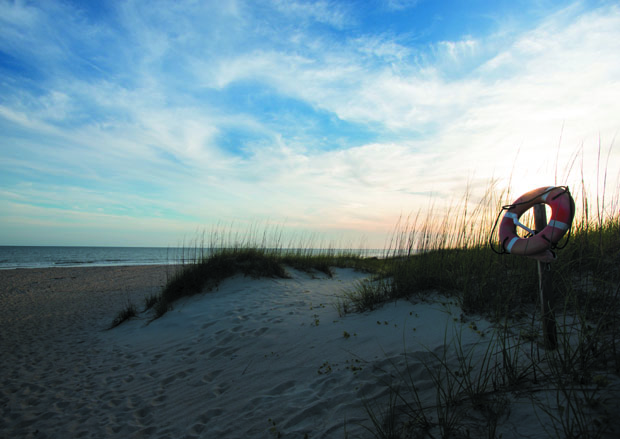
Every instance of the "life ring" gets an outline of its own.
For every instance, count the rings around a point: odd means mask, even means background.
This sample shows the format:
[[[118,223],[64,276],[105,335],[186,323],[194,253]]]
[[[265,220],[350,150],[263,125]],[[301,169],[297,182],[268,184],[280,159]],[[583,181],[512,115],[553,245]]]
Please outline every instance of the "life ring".
[[[551,251],[571,227],[574,216],[575,208],[574,202],[567,188],[550,186],[536,189],[524,194],[515,201],[506,212],[500,224],[499,232],[500,242],[505,251],[512,254],[528,256],[546,262],[550,262],[555,259],[555,254]],[[519,222],[519,218],[528,210],[537,204],[548,204],[551,208],[551,217],[546,227],[537,233]],[[516,230],[517,225],[530,232],[532,236],[525,238],[518,237]]]

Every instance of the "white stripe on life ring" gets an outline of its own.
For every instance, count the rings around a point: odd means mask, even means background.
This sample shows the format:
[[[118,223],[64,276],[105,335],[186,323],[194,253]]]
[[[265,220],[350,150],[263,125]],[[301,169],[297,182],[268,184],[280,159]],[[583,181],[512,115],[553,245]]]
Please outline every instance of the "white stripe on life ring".
[[[544,195],[541,196],[542,200],[546,202],[547,197],[552,191],[555,187],[547,187],[545,190],[545,191]]]
[[[504,215],[507,217],[512,219],[516,226],[519,218],[517,214],[509,212],[508,212]]]
[[[548,224],[548,226],[560,229],[565,231],[569,229],[571,227],[567,224],[556,220],[551,220]]]
[[[517,241],[521,238],[517,237],[513,237],[511,241],[510,241],[506,247],[507,252],[510,253],[511,253],[511,250],[516,241]]]

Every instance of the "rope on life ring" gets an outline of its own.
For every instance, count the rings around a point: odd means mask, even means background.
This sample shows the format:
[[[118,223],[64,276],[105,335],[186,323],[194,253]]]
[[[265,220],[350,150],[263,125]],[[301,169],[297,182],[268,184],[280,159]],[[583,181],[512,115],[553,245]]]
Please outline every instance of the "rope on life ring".
[[[575,211],[574,201],[567,186],[552,186],[539,188],[526,193],[517,199],[513,204],[503,206],[495,222],[489,241],[492,249],[499,254],[509,253],[526,256],[545,262],[551,262],[556,258],[553,249],[565,247],[568,241],[561,247],[556,245],[568,231],[568,239]],[[519,220],[524,213],[537,204],[546,204],[550,206],[552,211],[550,220],[545,228],[540,231],[533,230],[522,224]],[[493,236],[499,217],[506,210],[499,227],[499,238],[501,251],[497,251],[493,245]],[[526,237],[522,238],[517,235],[516,227],[521,227],[529,233]]]

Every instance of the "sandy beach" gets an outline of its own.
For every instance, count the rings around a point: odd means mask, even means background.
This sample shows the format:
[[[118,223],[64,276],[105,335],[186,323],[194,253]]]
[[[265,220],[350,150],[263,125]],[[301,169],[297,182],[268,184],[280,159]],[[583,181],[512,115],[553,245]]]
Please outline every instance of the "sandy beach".
[[[106,379],[119,365],[114,365],[104,330],[109,324],[109,319],[131,299],[139,303],[145,295],[159,291],[172,267],[160,266],[137,267],[100,267],[0,270],[0,347],[2,354],[0,373],[2,379],[0,437],[104,437],[107,431],[104,420],[95,416],[95,406],[105,407],[105,399],[100,392],[107,386]],[[94,426],[92,422],[102,422],[101,426]]]
[[[405,367],[422,393],[436,394],[435,386],[423,364],[434,352],[439,355],[457,332],[464,347],[484,342],[492,326],[484,320],[462,319],[458,307],[446,299],[434,303],[392,302],[372,312],[340,316],[335,305],[340,295],[368,275],[348,269],[337,269],[333,278],[290,270],[292,279],[255,279],[238,276],[224,281],[217,290],[177,302],[173,310],[149,325],[146,319],[131,320],[112,330],[105,330],[129,299],[141,307],[144,296],[160,291],[171,268],[163,266],[0,270],[0,335],[2,390],[0,397],[0,436],[28,438],[122,438],[236,438],[289,437],[294,438],[373,437],[363,426],[370,426],[365,400],[381,413],[389,397],[389,386],[398,383]],[[523,408],[517,403],[498,429],[505,437],[547,437],[529,403]],[[450,349],[448,360],[457,354]]]

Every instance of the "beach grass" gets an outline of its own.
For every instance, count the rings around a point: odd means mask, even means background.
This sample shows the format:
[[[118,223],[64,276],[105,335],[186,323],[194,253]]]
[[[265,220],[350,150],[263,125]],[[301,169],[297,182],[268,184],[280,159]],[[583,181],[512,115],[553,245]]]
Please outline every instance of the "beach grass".
[[[541,425],[551,437],[602,437],[619,433],[612,430],[613,412],[608,405],[609,393],[608,384],[618,380],[620,369],[620,219],[617,194],[605,203],[603,194],[590,203],[583,188],[576,197],[580,202],[571,233],[559,245],[557,261],[545,267],[553,272],[553,292],[558,344],[557,349],[546,349],[542,335],[537,262],[525,257],[495,254],[489,247],[489,243],[499,248],[498,238],[488,235],[498,217],[498,207],[512,202],[509,192],[498,192],[491,187],[472,210],[468,194],[439,220],[436,213],[411,217],[397,225],[379,273],[348,293],[338,306],[341,313],[370,310],[395,299],[432,300],[438,293],[456,300],[465,314],[483,315],[495,324],[492,335],[478,345],[464,348],[457,334],[456,343],[444,345],[443,355],[429,350],[432,358],[422,360],[437,389],[435,397],[422,401],[416,384],[406,370],[399,372],[404,389],[390,386],[391,395],[380,410],[369,408],[369,418],[374,437],[466,437],[471,434],[496,437],[497,424],[506,411],[516,389],[524,392],[541,414]],[[456,354],[456,359],[445,356],[448,351]],[[613,398],[618,401],[617,386]]]
[[[126,306],[123,310],[119,311],[119,312],[111,324],[110,329],[114,328],[118,326],[124,322],[138,316],[138,310],[134,303],[130,301],[128,301]]]
[[[464,196],[462,202],[451,207],[441,216],[434,212],[407,218],[398,223],[380,266],[376,267],[377,275],[348,296],[350,304],[346,311],[364,311],[389,300],[401,298],[423,298],[437,292],[455,297],[464,311],[500,317],[508,311],[512,312],[535,304],[538,298],[538,276],[535,260],[519,256],[499,255],[489,249],[489,241],[497,249],[501,248],[497,238],[490,235],[498,216],[499,206],[509,204],[510,192],[497,192],[491,187],[472,210],[469,195]],[[565,247],[558,251],[560,257],[552,265],[555,279],[554,292],[558,301],[577,300],[583,305],[587,301],[604,306],[610,296],[608,287],[615,287],[620,280],[620,217],[615,202],[609,210],[599,204],[600,212],[595,212],[593,222],[588,202],[584,199],[581,215],[576,217],[570,235],[558,244]],[[533,222],[532,218],[526,218],[526,222]]]
[[[166,283],[160,293],[145,297],[143,313],[150,313],[150,320],[159,318],[171,309],[177,300],[215,289],[225,279],[238,275],[255,277],[289,278],[288,269],[320,273],[332,277],[332,268],[353,268],[357,270],[374,271],[378,265],[376,258],[364,258],[360,250],[335,249],[329,246],[317,249],[312,239],[301,239],[293,245],[283,246],[280,229],[276,227],[271,230],[267,228],[259,233],[257,227],[252,226],[244,233],[219,229],[200,234],[195,240],[183,245],[181,251],[176,257]],[[141,316],[134,304],[129,304],[126,308],[120,311],[110,327],[115,327],[126,321]]]

